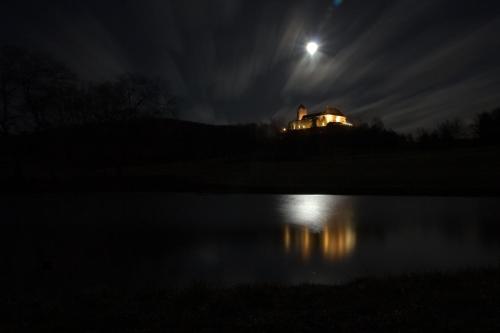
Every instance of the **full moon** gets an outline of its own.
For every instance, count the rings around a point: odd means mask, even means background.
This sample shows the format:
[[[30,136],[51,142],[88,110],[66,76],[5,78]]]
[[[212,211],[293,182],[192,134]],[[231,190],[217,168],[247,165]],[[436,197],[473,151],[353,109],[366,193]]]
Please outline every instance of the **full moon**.
[[[313,42],[309,42],[306,47],[307,52],[312,56],[313,55],[316,53],[319,47],[317,43]]]

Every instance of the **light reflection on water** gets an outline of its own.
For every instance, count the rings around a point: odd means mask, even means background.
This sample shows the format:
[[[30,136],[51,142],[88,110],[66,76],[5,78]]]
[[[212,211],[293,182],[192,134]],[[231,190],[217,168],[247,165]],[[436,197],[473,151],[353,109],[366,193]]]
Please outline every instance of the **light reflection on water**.
[[[302,259],[306,261],[313,255],[317,255],[321,254],[323,259],[333,262],[340,261],[349,257],[355,249],[356,245],[356,233],[354,228],[350,225],[339,225],[331,226],[325,225],[322,231],[316,232],[311,231],[308,227],[293,227],[289,225],[284,225],[283,241],[286,254],[295,255],[299,254]]]
[[[46,194],[12,197],[0,202],[2,217],[0,225],[0,261],[8,263],[13,280],[22,284],[24,278],[40,275],[41,267],[51,267],[45,274],[51,282],[65,276],[75,276],[83,283],[108,281],[138,284],[185,285],[195,281],[224,285],[243,283],[269,283],[298,284],[306,282],[321,283],[340,283],[367,276],[491,266],[496,266],[500,261],[500,198],[381,197],[368,197],[321,195],[289,195],[116,193],[104,194],[89,193],[76,195]]]
[[[322,195],[290,195],[284,197],[280,209],[285,217],[285,224],[283,228],[283,242],[286,254],[299,255],[305,262],[313,255],[319,255],[325,260],[332,262],[340,261],[348,257],[355,250],[356,242],[356,231],[353,219],[352,201],[345,197]]]
[[[280,209],[287,223],[308,227],[309,229],[319,231],[325,223],[328,223],[333,216],[342,211],[337,207],[342,201],[342,197],[323,195],[288,195],[282,196],[282,200],[280,204]]]

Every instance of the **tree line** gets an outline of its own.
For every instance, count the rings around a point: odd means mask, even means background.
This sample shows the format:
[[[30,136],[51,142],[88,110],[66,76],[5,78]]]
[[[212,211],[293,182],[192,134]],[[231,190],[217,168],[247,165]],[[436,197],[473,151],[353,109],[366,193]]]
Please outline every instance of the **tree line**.
[[[483,112],[476,114],[472,120],[472,123],[468,125],[459,119],[447,120],[439,124],[433,130],[423,129],[417,130],[415,134],[410,137],[410,141],[423,145],[442,143],[446,144],[463,141],[474,141],[486,144],[496,144],[500,143],[500,108],[487,112]]]
[[[65,128],[76,125],[111,123],[119,121],[131,121],[147,118],[165,118],[175,116],[179,101],[170,92],[167,81],[159,78],[152,78],[137,74],[124,74],[114,79],[100,82],[89,82],[82,80],[64,64],[44,53],[15,46],[0,46],[0,136],[29,132],[38,132],[54,128]],[[413,134],[403,135],[386,128],[380,119],[374,119],[371,124],[359,123],[349,136],[339,130],[329,134],[344,136],[346,141],[359,145],[376,142],[389,145],[411,143],[422,145],[450,144],[462,141],[478,140],[484,143],[500,143],[500,109],[491,111],[478,114],[471,125],[466,125],[459,119],[445,121],[432,130],[422,129]],[[267,125],[270,131],[275,127],[275,132],[279,131],[280,126]]]
[[[176,99],[170,92],[166,81],[159,78],[151,78],[136,74],[124,74],[115,79],[101,82],[87,82],[82,80],[64,64],[43,53],[15,46],[1,46],[0,51],[0,135],[37,131],[74,125],[128,120],[140,118],[171,116],[175,112]]]

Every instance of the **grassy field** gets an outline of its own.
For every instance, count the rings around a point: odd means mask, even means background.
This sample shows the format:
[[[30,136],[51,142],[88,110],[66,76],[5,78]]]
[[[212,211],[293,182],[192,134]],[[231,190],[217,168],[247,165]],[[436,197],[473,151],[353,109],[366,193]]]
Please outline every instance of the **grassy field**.
[[[159,178],[164,177],[172,180],[172,184],[185,184],[207,189],[234,190],[292,193],[334,193],[357,194],[454,194],[462,195],[500,194],[500,164],[499,151],[495,149],[474,150],[469,149],[462,150],[395,153],[381,153],[352,155],[344,153],[336,156],[289,161],[246,161],[237,160],[229,161],[217,160],[131,168],[124,171],[125,176],[140,177],[146,175],[153,175]]]
[[[63,167],[52,161],[31,164],[14,172],[6,168],[1,174],[2,189],[6,191],[31,189],[64,190],[113,190],[218,192],[298,193],[366,194],[455,195],[500,195],[500,151],[496,148],[456,148],[416,151],[380,152],[357,154],[345,152],[334,155],[277,161],[245,156],[238,158],[214,159],[164,163],[152,163],[133,165],[121,165],[117,167],[86,168],[82,166]]]
[[[378,279],[364,279],[342,286],[303,285],[299,286],[241,286],[224,289],[212,289],[201,285],[181,290],[149,290],[146,285],[143,290],[64,290],[22,291],[21,296],[10,290],[1,294],[1,309],[0,332],[53,332],[57,331],[80,332],[247,332],[316,332],[321,331],[360,332],[483,331],[491,332],[500,330],[500,269],[453,273],[435,273]]]

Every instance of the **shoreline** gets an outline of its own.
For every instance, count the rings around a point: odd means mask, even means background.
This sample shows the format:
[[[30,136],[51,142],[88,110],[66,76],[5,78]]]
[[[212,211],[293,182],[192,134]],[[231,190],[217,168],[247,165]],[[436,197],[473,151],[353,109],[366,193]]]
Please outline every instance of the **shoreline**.
[[[56,327],[60,329],[84,331],[107,328],[123,332],[149,331],[154,332],[169,329],[187,332],[205,330],[228,331],[273,331],[279,329],[293,331],[315,331],[319,329],[335,329],[343,331],[398,331],[404,328],[409,331],[440,330],[494,331],[500,328],[500,268],[490,268],[447,273],[438,272],[379,278],[365,278],[343,285],[306,285],[290,286],[268,285],[246,285],[227,288],[212,288],[202,284],[179,290],[145,288],[141,290],[113,289],[73,290],[69,293],[45,290],[39,294],[35,293],[18,297],[3,293],[1,305],[5,320],[0,321],[0,330],[5,331],[15,331],[21,328],[31,331],[50,331]]]
[[[373,187],[365,188],[357,186],[347,187],[333,187],[309,185],[264,185],[256,184],[251,186],[247,185],[221,184],[198,184],[165,177],[109,177],[103,178],[93,177],[69,181],[24,181],[0,182],[0,195],[31,193],[56,193],[79,192],[85,193],[130,192],[192,193],[207,194],[292,194],[315,195],[338,195],[361,196],[415,196],[438,197],[500,197],[500,187],[495,185],[485,188],[469,188],[455,189],[426,186],[424,185],[410,188],[402,186],[396,187]]]

